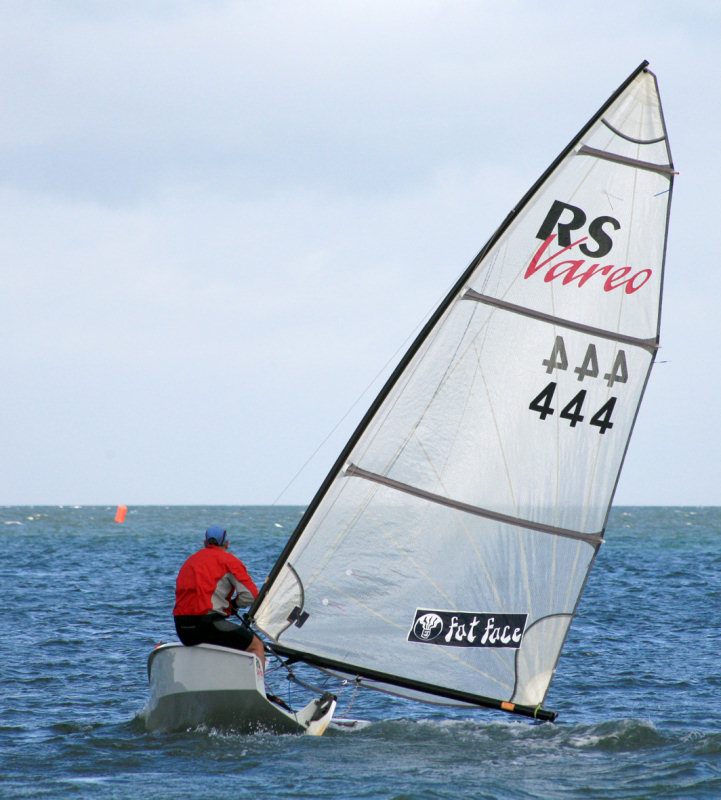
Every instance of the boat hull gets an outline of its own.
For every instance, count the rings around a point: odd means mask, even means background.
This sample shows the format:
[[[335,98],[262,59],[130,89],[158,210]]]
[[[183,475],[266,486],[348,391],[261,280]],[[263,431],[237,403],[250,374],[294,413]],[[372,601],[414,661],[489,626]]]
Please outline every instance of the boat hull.
[[[335,707],[335,698],[330,694],[312,700],[303,710],[290,712],[267,698],[261,664],[253,654],[214,645],[203,644],[190,647],[172,643],[158,646],[151,653],[148,660],[148,674],[150,685],[150,698],[143,712],[147,729],[173,731],[203,726],[249,733],[264,731],[321,735],[330,721]]]

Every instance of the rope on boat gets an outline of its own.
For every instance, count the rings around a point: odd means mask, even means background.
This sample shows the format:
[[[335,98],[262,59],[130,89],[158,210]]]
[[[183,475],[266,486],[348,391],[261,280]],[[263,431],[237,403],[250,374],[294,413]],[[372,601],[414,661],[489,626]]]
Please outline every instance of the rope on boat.
[[[346,718],[348,715],[352,707],[359,687],[361,683],[361,677],[356,677],[354,682],[355,686],[348,706],[344,713],[336,716],[339,718]],[[342,686],[344,686],[349,682],[343,679]]]
[[[321,687],[310,683],[299,678],[287,661],[284,661],[270,646],[265,649],[271,653],[278,660],[279,666],[265,672],[274,671],[284,667],[288,674],[286,678],[289,682],[292,681],[296,684],[313,692],[322,695],[328,691],[326,687]],[[353,696],[351,699],[351,706],[354,699],[357,688],[360,682],[360,678],[356,678],[356,685]],[[340,686],[341,688],[348,683],[348,679],[342,679]],[[350,704],[348,709],[345,713],[347,714],[350,709]],[[288,688],[290,694],[290,684]]]

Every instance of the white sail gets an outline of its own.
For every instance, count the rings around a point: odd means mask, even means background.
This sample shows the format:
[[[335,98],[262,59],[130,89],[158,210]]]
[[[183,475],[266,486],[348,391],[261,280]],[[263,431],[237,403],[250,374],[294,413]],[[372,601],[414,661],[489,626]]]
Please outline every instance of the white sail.
[[[666,236],[673,170],[655,77],[643,64],[601,109],[525,197],[459,280],[388,382],[314,500],[273,571],[252,616],[256,625],[285,651],[322,666],[388,683],[398,691],[436,691],[440,697],[516,709],[538,707],[544,700],[583,586],[602,538],[608,512],[639,405],[657,348]]]

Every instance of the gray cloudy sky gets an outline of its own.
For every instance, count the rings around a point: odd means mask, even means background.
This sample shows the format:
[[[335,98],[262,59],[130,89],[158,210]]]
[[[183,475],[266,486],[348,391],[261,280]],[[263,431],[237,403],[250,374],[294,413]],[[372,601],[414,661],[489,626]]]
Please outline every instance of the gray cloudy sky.
[[[336,433],[280,498],[281,503],[307,503],[378,387],[363,393],[451,285],[518,199],[613,90],[645,57],[658,77],[678,176],[672,208],[661,351],[644,402],[616,497],[616,504],[719,504],[719,331],[721,226],[718,222],[721,6],[714,0],[611,0],[603,3],[463,0],[276,0],[143,0],[9,0],[0,5],[0,247],[3,386],[0,392],[0,504],[266,504],[275,500],[333,428]]]

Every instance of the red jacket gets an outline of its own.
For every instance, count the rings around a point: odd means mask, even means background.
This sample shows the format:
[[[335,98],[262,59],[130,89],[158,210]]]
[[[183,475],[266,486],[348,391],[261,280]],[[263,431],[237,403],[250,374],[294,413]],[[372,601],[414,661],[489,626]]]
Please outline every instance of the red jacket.
[[[259,592],[243,563],[233,554],[218,546],[206,546],[188,558],[181,568],[176,581],[176,602],[173,612],[175,616],[184,615],[201,615],[216,611],[229,615],[232,611],[230,600],[234,592],[238,591],[239,605],[250,605]]]

